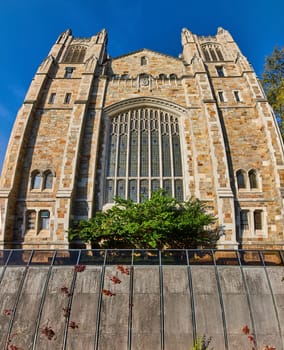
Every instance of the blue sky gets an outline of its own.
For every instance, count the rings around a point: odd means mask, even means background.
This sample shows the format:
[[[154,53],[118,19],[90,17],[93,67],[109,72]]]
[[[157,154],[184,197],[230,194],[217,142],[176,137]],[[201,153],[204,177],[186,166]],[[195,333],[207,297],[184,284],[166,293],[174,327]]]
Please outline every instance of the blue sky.
[[[147,48],[175,56],[181,52],[180,36],[181,30],[184,26],[194,33],[200,35],[214,35],[220,26],[230,31],[232,35],[257,72],[259,77],[262,73],[265,57],[273,51],[274,46],[284,46],[284,0],[205,0],[201,1],[191,0],[177,0],[173,1],[163,0],[71,0],[67,1],[59,0],[51,0],[47,1],[39,0],[0,0],[0,28],[2,48],[0,58],[1,71],[0,88],[0,169],[1,169],[9,137],[17,112],[22,103],[30,82],[42,60],[47,56],[50,48],[61,32],[71,27],[74,36],[81,37],[87,37],[95,34],[103,28],[107,29],[109,38],[108,53],[113,57],[142,48]]]

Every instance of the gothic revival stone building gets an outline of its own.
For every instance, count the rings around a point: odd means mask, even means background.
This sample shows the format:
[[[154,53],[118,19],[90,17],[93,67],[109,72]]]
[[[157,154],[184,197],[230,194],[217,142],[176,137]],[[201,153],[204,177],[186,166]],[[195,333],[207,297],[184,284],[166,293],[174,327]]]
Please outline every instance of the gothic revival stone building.
[[[192,196],[207,202],[209,210],[217,217],[217,224],[222,232],[219,242],[220,248],[253,247],[284,248],[284,162],[283,145],[273,113],[251,66],[227,31],[219,27],[216,36],[200,37],[183,28],[181,36],[183,51],[179,58],[144,49],[111,59],[106,53],[107,35],[105,30],[90,38],[75,38],[69,30],[60,35],[47,57],[39,67],[17,116],[8,147],[0,183],[0,238],[2,246],[68,248],[67,230],[72,221],[93,216],[96,211],[110,207],[115,195],[140,201],[149,196],[151,191],[161,187],[181,200]]]

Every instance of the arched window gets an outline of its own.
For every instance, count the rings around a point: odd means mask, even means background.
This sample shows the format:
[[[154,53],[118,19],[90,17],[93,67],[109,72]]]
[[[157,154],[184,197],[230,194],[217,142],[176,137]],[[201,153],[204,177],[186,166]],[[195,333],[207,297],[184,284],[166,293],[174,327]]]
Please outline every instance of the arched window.
[[[254,213],[254,229],[257,230],[261,230],[263,229],[263,225],[262,220],[263,222],[262,216],[262,212],[263,214],[262,210],[255,210]]]
[[[121,79],[124,80],[125,80],[129,79],[129,75],[127,74],[123,74],[122,76],[121,74]]]
[[[141,65],[147,65],[148,64],[148,60],[146,56],[142,56],[144,57],[141,57]]]
[[[163,80],[167,79],[167,76],[164,74],[159,74],[159,79]]]
[[[257,177],[256,171],[252,169],[253,170],[250,170],[248,174],[249,178],[250,189],[254,189],[258,188]]]
[[[241,210],[240,215],[240,221],[241,231],[249,230],[249,211],[247,210]]]
[[[246,182],[245,175],[245,171],[241,170],[238,170],[236,174],[237,180],[237,184],[239,189],[247,188],[246,187]]]
[[[65,63],[83,63],[84,61],[85,56],[86,52],[86,47],[79,45],[74,45],[69,47],[64,57],[62,62]]]
[[[50,226],[50,214],[49,210],[41,210],[39,213],[39,230],[48,230]]]
[[[104,203],[112,203],[115,196],[119,196],[123,198],[129,198],[136,202],[140,202],[150,197],[151,190],[163,188],[171,195],[176,197],[180,200],[184,200],[182,161],[180,141],[180,133],[178,117],[170,113],[154,108],[139,108],[120,113],[109,119],[110,123],[105,188]]]
[[[202,45],[202,50],[204,57],[205,61],[223,61],[224,59],[221,49],[220,45],[218,44],[210,43],[206,43]]]
[[[44,173],[43,182],[43,189],[52,189],[53,183],[53,175],[51,171],[47,171]]]
[[[41,187],[41,181],[42,177],[39,171],[35,171],[32,173],[31,182],[31,189],[40,189]]]
[[[26,230],[35,230],[36,226],[36,211],[34,210],[28,210],[26,213]]]
[[[169,80],[176,80],[177,79],[177,75],[175,74],[170,74],[169,78],[171,79]]]

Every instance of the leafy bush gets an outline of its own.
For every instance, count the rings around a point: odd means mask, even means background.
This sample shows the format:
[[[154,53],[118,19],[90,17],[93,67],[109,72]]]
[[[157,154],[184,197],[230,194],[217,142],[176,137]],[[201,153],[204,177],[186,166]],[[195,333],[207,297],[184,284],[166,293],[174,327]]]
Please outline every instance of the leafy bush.
[[[199,200],[192,198],[185,202],[181,202],[167,195],[163,189],[152,193],[152,198],[141,203],[137,203],[117,197],[114,206],[105,212],[98,212],[95,217],[85,221],[81,221],[75,225],[70,229],[69,234],[70,240],[78,238],[86,242],[90,242],[94,248],[138,248],[142,249],[157,248],[195,248],[198,246],[213,246],[216,242],[216,233],[207,228],[215,222],[215,218],[207,212],[204,204]]]

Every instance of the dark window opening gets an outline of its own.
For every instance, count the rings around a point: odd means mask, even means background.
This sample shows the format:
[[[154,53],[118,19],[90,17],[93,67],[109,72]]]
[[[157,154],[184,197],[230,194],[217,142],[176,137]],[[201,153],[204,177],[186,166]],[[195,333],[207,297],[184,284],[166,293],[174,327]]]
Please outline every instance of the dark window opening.
[[[254,213],[254,226],[255,230],[262,230],[262,210],[255,210]]]
[[[249,170],[249,178],[250,188],[253,189],[258,188],[257,183],[257,178],[255,170],[251,170],[250,172]]]
[[[47,230],[49,229],[50,219],[50,214],[48,210],[41,210],[39,216],[40,216],[39,228],[41,230]]]
[[[74,68],[72,67],[66,67],[65,69],[65,73],[64,78],[70,79],[72,76],[72,72],[73,74]]]
[[[242,231],[247,230],[249,229],[248,212],[247,210],[242,210],[240,213],[240,223],[241,229]]]
[[[239,189],[241,189],[246,188],[245,175],[243,171],[242,170],[238,170],[240,171],[237,171],[237,184]]]
[[[216,66],[216,69],[218,77],[224,77],[225,76],[223,66]]]

